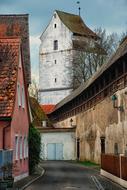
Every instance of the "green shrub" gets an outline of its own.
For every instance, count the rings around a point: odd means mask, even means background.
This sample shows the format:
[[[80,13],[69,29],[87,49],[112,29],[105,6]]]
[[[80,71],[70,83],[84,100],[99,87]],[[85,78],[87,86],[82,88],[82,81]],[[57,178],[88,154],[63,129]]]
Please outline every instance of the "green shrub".
[[[33,124],[30,124],[29,131],[28,144],[29,142],[29,170],[30,174],[34,173],[35,171],[35,169],[38,164],[40,160],[41,143],[41,137],[39,131],[38,132],[37,128],[35,128]]]

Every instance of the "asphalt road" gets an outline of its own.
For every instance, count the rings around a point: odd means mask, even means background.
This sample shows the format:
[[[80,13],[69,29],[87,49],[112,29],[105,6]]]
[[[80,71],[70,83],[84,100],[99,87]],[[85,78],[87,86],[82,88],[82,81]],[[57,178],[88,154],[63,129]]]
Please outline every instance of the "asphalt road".
[[[96,171],[82,167],[81,165],[74,163],[65,162],[61,161],[48,161],[50,162],[45,162],[44,161],[43,166],[45,170],[45,174],[25,190],[97,190],[97,189],[94,183],[91,178],[91,176],[96,175]]]

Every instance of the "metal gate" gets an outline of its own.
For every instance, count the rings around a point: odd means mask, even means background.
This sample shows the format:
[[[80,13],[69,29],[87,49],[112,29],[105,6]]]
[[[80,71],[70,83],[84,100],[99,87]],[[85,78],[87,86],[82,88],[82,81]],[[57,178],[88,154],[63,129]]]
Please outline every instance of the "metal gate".
[[[63,160],[63,144],[59,143],[49,143],[47,146],[47,159],[50,160]]]

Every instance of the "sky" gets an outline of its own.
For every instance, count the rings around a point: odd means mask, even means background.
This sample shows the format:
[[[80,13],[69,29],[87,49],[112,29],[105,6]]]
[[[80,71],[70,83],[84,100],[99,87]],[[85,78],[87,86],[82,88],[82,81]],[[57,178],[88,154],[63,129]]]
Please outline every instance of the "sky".
[[[34,78],[37,82],[39,77],[38,73],[39,63],[39,50],[40,40],[39,38],[43,31],[50,21],[53,14],[54,10],[59,10],[75,14],[78,14],[78,7],[77,0],[0,0],[0,14],[21,14],[25,13],[29,14],[29,20],[30,42],[30,54],[31,58],[32,78]],[[94,30],[96,28],[101,27],[106,30],[108,34],[112,33],[113,32],[120,34],[123,32],[127,31],[127,0],[80,0],[81,14],[81,16],[86,24],[92,29]]]

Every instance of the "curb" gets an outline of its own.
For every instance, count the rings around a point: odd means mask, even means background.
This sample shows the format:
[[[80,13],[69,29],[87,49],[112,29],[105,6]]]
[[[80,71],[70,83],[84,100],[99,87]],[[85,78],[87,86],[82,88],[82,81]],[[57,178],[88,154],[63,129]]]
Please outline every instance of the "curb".
[[[40,175],[29,182],[24,186],[21,188],[20,189],[20,190],[24,190],[25,189],[29,186],[34,182],[44,175],[45,171],[44,168],[42,172]]]

